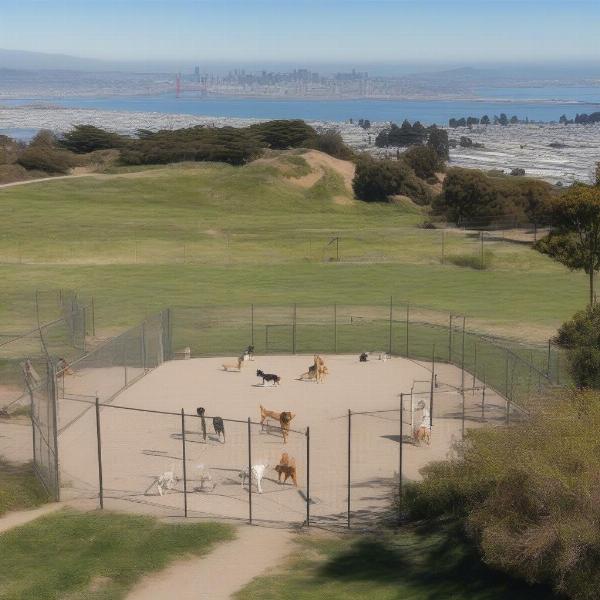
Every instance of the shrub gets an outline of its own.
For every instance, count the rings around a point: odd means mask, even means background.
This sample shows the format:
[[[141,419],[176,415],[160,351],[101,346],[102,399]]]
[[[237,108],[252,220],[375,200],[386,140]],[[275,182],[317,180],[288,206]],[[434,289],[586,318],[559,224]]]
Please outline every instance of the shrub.
[[[285,149],[311,146],[317,136],[316,130],[302,120],[273,120],[253,125],[248,128],[249,132],[256,135],[267,147],[274,149]]]
[[[86,153],[98,150],[103,150],[123,147],[127,143],[127,138],[114,132],[107,131],[91,125],[76,125],[72,130],[64,134],[59,141],[62,146],[71,151],[77,153]]]
[[[509,217],[516,222],[534,221],[541,225],[549,220],[551,203],[553,196],[552,187],[545,182],[528,179],[509,179],[505,177],[495,176],[471,169],[454,168],[449,170],[443,184],[442,192],[433,203],[434,212],[445,217],[447,220],[462,223],[476,222],[476,224],[487,225],[501,219]]]
[[[311,142],[311,147],[339,159],[348,160],[354,156],[352,149],[345,144],[339,132],[333,130],[329,130],[317,135]]]
[[[556,343],[567,350],[567,355],[569,363],[569,371],[577,387],[600,389],[600,305],[595,304],[587,309],[578,312],[561,326],[555,339]]]
[[[77,165],[77,160],[70,152],[40,145],[41,146],[32,146],[26,149],[19,157],[17,161],[20,165],[29,170],[38,170],[53,174],[63,174],[68,173],[70,169]]]
[[[435,177],[436,172],[440,171],[444,168],[443,161],[441,161],[433,148],[426,146],[411,146],[402,156],[402,160],[413,169],[417,177],[424,179]]]
[[[531,582],[548,583],[573,600],[592,600],[600,587],[600,525],[600,454],[598,450],[600,423],[600,398],[597,393],[566,390],[530,402],[530,417],[507,428],[482,428],[469,430],[463,443],[457,444],[451,460],[429,465],[422,470],[423,482],[406,486],[402,500],[404,509],[411,518],[431,518],[441,515],[454,515],[462,519],[466,530],[478,544],[485,563]]]
[[[230,127],[212,128],[199,126],[190,128],[175,130],[165,130],[154,133],[146,132],[138,139],[131,142],[121,150],[122,161],[127,164],[164,164],[185,161],[217,161],[237,165],[244,164],[260,155],[263,149],[261,142],[255,134],[251,133],[251,128],[242,129]]]
[[[404,195],[421,204],[426,203],[431,199],[426,185],[418,179],[410,167],[402,161],[382,160],[377,160],[367,157],[363,157],[358,161],[353,182],[353,187],[356,197],[367,202],[382,201],[387,201],[391,195]]]

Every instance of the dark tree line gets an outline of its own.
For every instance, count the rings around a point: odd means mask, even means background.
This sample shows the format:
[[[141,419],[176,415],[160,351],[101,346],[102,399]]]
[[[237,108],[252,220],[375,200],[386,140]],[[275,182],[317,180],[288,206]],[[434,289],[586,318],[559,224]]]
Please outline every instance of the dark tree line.
[[[467,117],[462,117],[458,119],[454,118],[449,118],[449,127],[453,128],[460,127],[468,127],[479,124],[484,125],[489,125],[492,121],[488,115],[485,115],[480,118],[471,116]],[[515,114],[509,118],[504,112],[499,115],[493,115],[493,123],[505,126],[509,124],[516,124],[521,122]],[[527,117],[525,123],[529,122]]]

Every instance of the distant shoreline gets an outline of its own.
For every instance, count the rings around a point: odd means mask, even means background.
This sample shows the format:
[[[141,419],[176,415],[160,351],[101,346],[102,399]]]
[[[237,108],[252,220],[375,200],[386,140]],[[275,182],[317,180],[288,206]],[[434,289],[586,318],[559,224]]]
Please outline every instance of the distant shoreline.
[[[412,95],[398,96],[314,96],[290,95],[282,96],[255,94],[225,94],[211,93],[204,95],[183,92],[179,97],[170,92],[161,92],[157,93],[101,94],[77,95],[71,96],[65,95],[30,97],[0,95],[0,108],[16,106],[24,106],[24,101],[33,106],[40,104],[55,108],[64,108],[59,104],[51,104],[55,102],[65,101],[74,102],[78,101],[87,102],[92,99],[100,100],[139,99],[152,99],[159,98],[170,99],[174,101],[243,101],[254,100],[277,103],[282,102],[326,102],[330,103],[339,102],[372,102],[376,103],[395,102],[417,103],[422,102],[470,102],[479,104],[526,105],[546,105],[585,106],[593,108],[600,108],[600,101],[572,100],[541,98],[526,98],[522,99],[471,95],[462,95],[416,96]]]

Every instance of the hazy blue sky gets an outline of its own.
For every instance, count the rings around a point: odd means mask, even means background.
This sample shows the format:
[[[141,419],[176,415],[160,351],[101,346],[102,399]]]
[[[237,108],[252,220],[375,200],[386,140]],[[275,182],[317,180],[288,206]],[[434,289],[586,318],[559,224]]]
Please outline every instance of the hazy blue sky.
[[[215,61],[219,60],[327,62],[371,62],[462,61],[467,62],[588,58],[600,59],[600,0],[298,0],[0,0],[0,48],[66,53],[88,57],[151,60],[174,59]]]

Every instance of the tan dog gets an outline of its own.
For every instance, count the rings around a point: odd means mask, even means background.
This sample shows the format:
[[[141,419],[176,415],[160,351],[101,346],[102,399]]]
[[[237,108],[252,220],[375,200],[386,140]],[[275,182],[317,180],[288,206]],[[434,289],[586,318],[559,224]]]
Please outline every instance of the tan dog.
[[[284,443],[286,443],[289,432],[290,424],[295,415],[289,411],[277,412],[266,409],[260,404],[260,424],[264,430],[265,421],[269,418],[279,422],[283,438]]]
[[[328,374],[328,370],[322,357],[318,355],[314,355],[314,366],[316,373],[316,379],[317,383],[324,382],[324,377]]]
[[[230,371],[234,370],[241,371],[242,367],[244,363],[244,358],[240,356],[237,360],[237,363],[233,364],[223,364],[222,366],[224,371]]]
[[[297,487],[297,472],[296,463],[294,458],[290,458],[287,452],[284,452],[282,455],[278,465],[275,466],[275,470],[278,474],[278,482],[281,483],[281,478],[283,474],[284,478],[283,484],[285,484],[290,477],[295,487]]]

